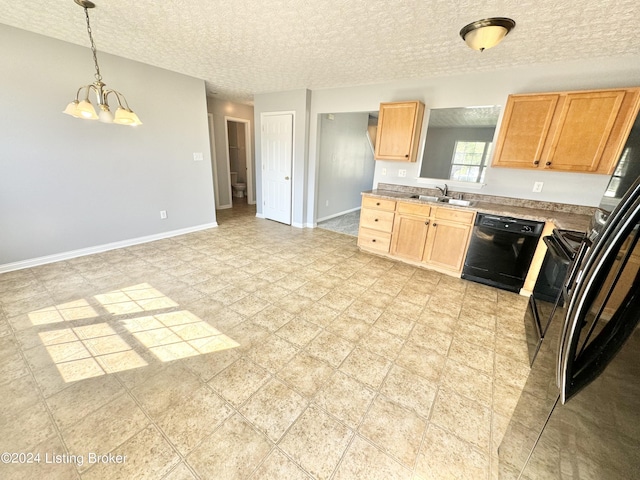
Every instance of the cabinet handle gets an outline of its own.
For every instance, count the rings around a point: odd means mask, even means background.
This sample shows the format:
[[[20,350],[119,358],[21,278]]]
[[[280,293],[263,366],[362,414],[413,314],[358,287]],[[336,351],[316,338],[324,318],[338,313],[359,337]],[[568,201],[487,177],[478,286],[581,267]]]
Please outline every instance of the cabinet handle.
[[[437,224],[435,223],[431,225],[434,227],[437,227]]]
[[[532,163],[535,165],[539,165],[540,161],[538,160],[536,160]]]
[[[375,243],[376,241],[376,239],[372,239],[372,242]]]
[[[378,221],[377,217],[376,219],[374,219],[375,222],[379,222]]]
[[[549,161],[545,163],[546,166],[550,166],[551,164],[551,162]]]
[[[409,154],[407,154],[406,153],[405,158],[409,158]]]
[[[380,202],[378,202],[377,201],[376,206],[380,206]]]
[[[430,225],[428,224],[430,223],[428,219],[426,222],[425,220],[425,225]]]

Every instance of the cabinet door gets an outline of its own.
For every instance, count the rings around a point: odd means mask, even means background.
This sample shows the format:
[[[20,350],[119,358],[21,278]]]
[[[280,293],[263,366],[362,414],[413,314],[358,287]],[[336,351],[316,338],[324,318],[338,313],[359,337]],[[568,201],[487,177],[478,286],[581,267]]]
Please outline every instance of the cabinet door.
[[[424,252],[426,239],[429,228],[429,218],[409,215],[397,214],[394,225],[391,248],[391,254],[397,257],[418,262],[422,260]]]
[[[575,93],[568,94],[561,99],[560,109],[558,117],[557,126],[554,130],[550,145],[544,156],[544,168],[564,171],[591,172],[597,171],[606,145],[617,118],[626,92],[622,90],[601,92]]]
[[[509,96],[501,125],[492,166],[523,168],[537,168],[540,163],[545,143],[559,98],[559,94],[551,94],[547,95],[519,95]]]
[[[382,103],[380,107],[378,127],[376,136],[375,159],[387,160],[416,161],[417,149],[425,106],[418,101],[409,102]]]
[[[463,264],[467,246],[472,225],[439,220],[435,219],[432,224],[427,238],[423,261],[431,265],[457,272],[461,272]]]

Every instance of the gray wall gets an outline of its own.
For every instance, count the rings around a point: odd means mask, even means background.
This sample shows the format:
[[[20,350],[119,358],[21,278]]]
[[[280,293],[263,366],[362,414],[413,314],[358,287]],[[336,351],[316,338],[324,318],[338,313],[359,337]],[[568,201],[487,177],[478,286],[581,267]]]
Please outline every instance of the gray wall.
[[[93,63],[89,49],[6,26],[0,24],[0,56],[3,64],[0,79],[0,199],[0,265],[167,232],[212,224],[215,219],[204,81],[98,52],[101,70],[108,87],[121,91],[144,124],[136,128],[76,119],[61,112],[75,96],[77,88],[93,80]],[[204,161],[194,161],[194,152],[203,153]],[[160,220],[159,210],[167,210],[168,219]]]
[[[478,128],[466,127],[430,127],[427,131],[421,169],[420,176],[438,179],[450,179],[451,165],[456,141],[464,141],[473,142],[473,141],[492,142],[494,135],[495,127],[482,127]]]
[[[207,97],[207,111],[213,115],[215,148],[215,158],[218,176],[219,176],[218,195],[220,202],[219,206],[230,206],[232,193],[230,189],[229,180],[229,171],[226,159],[225,116],[243,119],[250,121],[250,136],[253,137],[255,130],[254,125],[254,108],[250,106],[217,99],[213,97]],[[252,198],[256,199],[256,169],[253,167],[252,178]],[[256,146],[252,144],[251,151],[248,155],[248,160],[255,166],[255,158]]]
[[[375,162],[367,135],[369,112],[362,113],[341,113],[333,115],[331,120],[327,114],[321,115],[320,125],[321,129],[319,155],[317,216],[318,220],[358,208],[361,204],[361,191],[372,190]]]
[[[294,112],[293,140],[292,205],[292,225],[299,227],[304,227],[308,223],[307,210],[308,156],[309,122],[309,114],[311,99],[311,91],[304,89],[291,91],[263,94],[255,94],[254,99],[255,130],[256,172],[257,214],[261,217],[263,210],[262,200],[261,153],[261,114],[272,112]]]

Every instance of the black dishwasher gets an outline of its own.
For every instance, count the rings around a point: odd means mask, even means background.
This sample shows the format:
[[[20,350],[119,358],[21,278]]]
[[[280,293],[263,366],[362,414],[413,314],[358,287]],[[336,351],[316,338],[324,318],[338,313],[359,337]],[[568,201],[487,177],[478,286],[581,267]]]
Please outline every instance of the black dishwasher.
[[[544,222],[518,219],[478,213],[476,219],[462,273],[462,278],[518,293],[522,287],[544,226]]]

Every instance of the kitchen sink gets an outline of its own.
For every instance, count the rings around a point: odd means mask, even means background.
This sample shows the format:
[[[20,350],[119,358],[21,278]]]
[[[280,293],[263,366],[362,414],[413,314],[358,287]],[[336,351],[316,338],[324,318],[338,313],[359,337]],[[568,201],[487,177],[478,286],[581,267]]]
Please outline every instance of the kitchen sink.
[[[476,202],[474,201],[458,199],[448,198],[442,198],[438,200],[441,202],[445,202],[451,205],[464,206],[473,206]]]
[[[439,197],[436,196],[420,195],[419,198],[421,200],[429,202],[437,202],[439,201]]]

